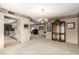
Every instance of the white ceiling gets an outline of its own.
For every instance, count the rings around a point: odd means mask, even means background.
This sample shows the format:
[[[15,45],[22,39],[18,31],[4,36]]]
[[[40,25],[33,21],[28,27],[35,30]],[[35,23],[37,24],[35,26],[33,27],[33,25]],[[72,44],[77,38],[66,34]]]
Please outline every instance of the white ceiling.
[[[42,15],[42,13],[41,9],[45,9],[45,10],[44,13],[45,11],[45,16],[48,18],[50,18],[62,16],[70,15],[75,14],[79,12],[79,4],[77,3],[12,3],[14,4],[10,3],[12,4],[8,3],[3,3],[5,4],[0,4],[0,6],[6,9],[10,10],[24,14],[28,16],[29,16],[35,20],[38,20]]]

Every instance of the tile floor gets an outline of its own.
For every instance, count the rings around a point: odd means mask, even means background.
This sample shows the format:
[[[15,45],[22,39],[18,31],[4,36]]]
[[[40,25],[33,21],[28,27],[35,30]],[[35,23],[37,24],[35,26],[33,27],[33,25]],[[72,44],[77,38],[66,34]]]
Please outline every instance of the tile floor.
[[[37,36],[32,36],[32,39],[30,41],[23,43],[19,43],[15,40],[9,37],[6,37],[5,42],[5,48],[0,50],[0,54],[3,55],[1,54],[6,55],[4,54],[13,55],[75,55],[79,54],[79,45],[72,44],[70,43],[58,42],[47,39],[44,38],[44,37],[36,35]]]

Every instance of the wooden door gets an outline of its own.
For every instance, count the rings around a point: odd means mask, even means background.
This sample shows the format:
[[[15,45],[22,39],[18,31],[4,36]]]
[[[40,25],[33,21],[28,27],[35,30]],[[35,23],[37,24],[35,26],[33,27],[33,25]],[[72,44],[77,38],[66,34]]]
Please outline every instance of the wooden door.
[[[65,26],[65,22],[60,22],[60,24],[59,29],[60,27],[59,32],[60,30],[59,37],[59,41],[65,42],[66,38],[66,31],[64,30],[66,30]]]
[[[52,23],[52,40],[61,41],[61,42],[65,42],[66,38],[66,33],[65,28],[66,30],[65,26],[65,22],[60,22],[56,23]]]
[[[58,42],[59,38],[59,23],[53,23],[52,26],[52,40],[57,40]]]

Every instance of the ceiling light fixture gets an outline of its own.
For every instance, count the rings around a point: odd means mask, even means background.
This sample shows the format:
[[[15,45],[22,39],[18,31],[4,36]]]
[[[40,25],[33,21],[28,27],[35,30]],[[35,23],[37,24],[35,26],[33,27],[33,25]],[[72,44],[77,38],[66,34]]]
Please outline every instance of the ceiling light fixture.
[[[45,9],[42,9],[42,17],[41,18],[37,20],[37,22],[44,23],[48,22],[48,20],[44,15],[44,13]]]

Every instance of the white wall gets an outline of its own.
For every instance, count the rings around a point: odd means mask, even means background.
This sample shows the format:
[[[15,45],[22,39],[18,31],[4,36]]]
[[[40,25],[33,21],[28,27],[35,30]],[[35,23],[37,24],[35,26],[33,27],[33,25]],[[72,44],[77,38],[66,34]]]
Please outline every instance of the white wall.
[[[4,48],[4,17],[2,12],[0,12],[0,49],[3,48]]]

